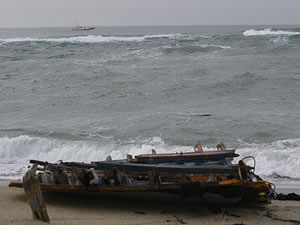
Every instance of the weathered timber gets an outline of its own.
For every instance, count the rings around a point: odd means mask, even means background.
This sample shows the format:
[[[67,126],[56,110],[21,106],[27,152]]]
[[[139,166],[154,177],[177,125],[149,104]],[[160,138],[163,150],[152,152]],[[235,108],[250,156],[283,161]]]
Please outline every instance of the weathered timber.
[[[225,197],[246,197],[249,199],[256,199],[264,194],[269,192],[270,188],[270,183],[264,181],[250,182],[245,182],[236,179],[232,180],[218,182],[187,182],[180,184],[166,184],[162,183],[158,186],[153,185],[152,183],[140,185],[128,186],[130,185],[100,186],[69,185],[44,184],[40,184],[41,190],[44,191],[49,191],[92,192],[162,192],[182,194],[186,196],[198,196],[199,194],[208,193],[218,194]],[[22,182],[10,182],[9,187],[23,187]]]
[[[232,166],[222,165],[216,165],[190,166],[186,166],[171,164],[151,164],[129,163],[106,162],[104,162],[100,161],[98,162],[94,162],[92,163],[95,169],[106,170],[110,170],[115,167],[116,168],[121,170],[125,170],[127,172],[149,172],[153,170],[155,168],[160,173],[193,173],[210,174],[221,173],[225,175],[234,175],[234,170],[233,172]]]
[[[232,166],[228,165],[220,165],[216,164],[210,165],[203,165],[187,166],[172,164],[151,164],[133,163],[129,163],[121,161],[114,161],[110,162],[100,161],[89,163],[68,162],[64,162],[59,164],[55,164],[34,160],[30,160],[30,163],[47,166],[51,167],[52,166],[63,169],[67,167],[73,167],[89,169],[89,168],[93,168],[96,170],[110,171],[114,168],[124,171],[129,172],[142,172],[147,173],[151,171],[155,168],[157,169],[159,173],[193,173],[210,174],[221,173],[225,175],[234,175],[234,171]]]
[[[234,178],[234,176],[221,173],[208,174],[194,173],[160,173],[160,178],[162,182],[181,182],[183,177],[184,177],[193,182],[200,181],[198,182],[219,181],[226,180]],[[65,165],[48,164],[46,168],[38,168],[39,171],[43,171],[47,170],[56,173],[63,169],[63,170],[68,171],[73,174],[76,179],[81,180],[79,176],[78,169],[77,167],[63,166]],[[151,174],[153,170],[152,171],[146,172],[134,172],[136,171],[130,172],[125,171],[129,178],[142,181],[147,181],[151,179],[150,174]],[[115,177],[114,173],[110,170],[96,170],[97,174],[102,174],[102,178],[107,179],[114,179]],[[237,170],[234,166],[233,168],[232,166],[233,170]],[[91,167],[87,167],[86,169],[87,169]]]
[[[222,181],[234,178],[235,177],[228,177],[221,173],[211,174],[200,174],[194,173],[196,174],[181,173],[177,174],[173,173],[160,173],[159,176],[161,182],[166,182],[181,183],[183,179],[187,179],[192,182],[197,182],[195,181],[201,182],[218,181]],[[151,180],[151,176],[152,172],[151,171],[147,173],[141,172],[143,173],[130,172],[126,173],[130,179],[133,179],[137,181],[147,181]],[[97,171],[98,174],[102,174],[102,178],[105,179],[115,179],[115,174],[111,171],[106,171],[102,170],[104,171]],[[79,174],[78,176],[77,168],[72,168],[72,173],[76,179],[81,180]],[[53,167],[54,168],[47,168],[47,170],[51,170],[53,173],[57,172],[57,169]],[[45,169],[38,168],[39,171],[45,171]],[[65,170],[68,171],[68,169]]]
[[[263,181],[260,177],[254,174],[252,167],[248,166],[241,161],[233,166],[227,156],[233,157],[234,150],[228,151],[218,151],[200,153],[166,154],[159,154],[143,155],[137,156],[135,160],[126,159],[122,160],[102,161],[88,163],[72,162],[68,162],[50,163],[41,161],[31,160],[34,165],[39,165],[40,175],[41,189],[46,191],[97,192],[164,192],[186,196],[201,196],[205,193],[209,193],[218,194],[225,197],[240,197],[244,200],[260,202],[271,189],[271,185],[267,182]],[[190,163],[178,163],[177,161],[183,154],[185,158],[183,160],[190,160],[189,156],[194,159],[198,157],[214,159],[222,159],[221,161],[211,161],[205,164],[198,164],[193,161]],[[144,163],[138,162],[139,157],[143,158],[159,160],[163,158],[172,159],[171,163]],[[17,182],[9,184],[14,187],[21,186]],[[47,179],[53,177],[55,185]],[[223,159],[229,164],[221,164]],[[60,178],[68,176],[67,181]],[[95,173],[89,174],[91,170]]]
[[[41,190],[46,191],[69,191],[90,192],[107,192],[105,191],[112,192],[135,192],[152,191],[154,192],[158,190],[150,183],[146,184],[138,185],[131,186],[127,185],[117,185],[111,186],[107,185],[99,186],[92,186],[76,185],[48,184],[40,184]],[[181,186],[181,184],[164,184],[160,186],[160,190],[162,191],[173,190],[179,190]],[[23,186],[22,182],[15,181],[14,182],[10,182],[9,187],[15,187],[22,188]]]
[[[33,215],[35,219],[43,221],[49,223],[49,217],[47,213],[46,207],[41,191],[40,186],[36,178],[35,177],[35,173],[34,169],[29,169],[26,173],[23,178],[23,183],[22,185],[24,189],[26,195],[27,201],[29,204],[31,208]]]
[[[218,181],[222,181],[234,178],[234,176],[227,176],[221,173],[209,174],[187,173],[160,173],[160,178],[162,182],[181,182],[182,178],[184,177],[193,182],[200,181],[198,182]],[[128,177],[132,179],[144,181],[147,181],[151,179],[149,173],[151,173],[151,171],[149,172],[127,172]],[[96,170],[97,174],[102,174],[102,178],[105,179],[115,179],[114,174],[112,171],[104,170]],[[80,180],[77,168],[65,167],[64,169],[67,171],[71,171],[75,178]],[[49,170],[53,172],[57,172],[60,168],[51,167],[46,169]],[[37,169],[40,171],[45,171],[45,169],[39,168]]]
[[[144,154],[136,156],[134,160],[132,160],[132,162],[139,163],[148,163],[152,164],[167,163],[178,163],[176,164],[190,163],[192,162],[198,164],[202,164],[210,162],[223,161],[224,161],[225,164],[225,160],[231,158],[239,156],[239,155],[235,153],[235,150],[229,150],[225,151],[216,151],[194,152],[180,153],[158,154]]]

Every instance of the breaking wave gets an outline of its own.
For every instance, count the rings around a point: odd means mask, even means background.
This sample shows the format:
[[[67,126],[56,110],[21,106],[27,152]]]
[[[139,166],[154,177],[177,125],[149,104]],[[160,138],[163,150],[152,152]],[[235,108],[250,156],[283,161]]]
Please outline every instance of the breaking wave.
[[[289,31],[279,30],[273,30],[270,28],[265,28],[267,29],[259,30],[252,29],[244,31],[243,34],[245,36],[259,36],[274,35],[272,36],[281,35],[291,36],[296,35],[300,35],[300,32]]]
[[[251,144],[240,141],[240,145],[244,146],[237,150],[241,157],[249,156],[250,155],[255,157],[256,161],[256,173],[260,175],[272,177],[287,177],[291,179],[300,179],[300,166],[299,162],[300,158],[300,138],[296,139],[292,139],[276,141],[271,143],[265,143],[259,144],[253,143]]]
[[[162,34],[158,35],[154,35],[134,36],[108,36],[96,35],[80,36],[72,37],[50,38],[33,38],[29,37],[25,38],[16,38],[4,39],[0,39],[0,42],[6,43],[25,42],[44,42],[65,43],[99,43],[120,42],[140,42],[145,41],[149,39],[157,39],[164,38],[173,39],[177,37],[181,36],[181,34]]]
[[[127,154],[136,155],[146,153],[150,153],[153,148],[159,153],[166,152],[184,152],[193,151],[193,146],[168,145],[160,137],[154,137],[146,140],[138,141],[130,141],[126,143],[121,143],[109,142],[105,143],[89,141],[78,141],[32,137],[26,135],[22,135],[14,138],[4,137],[0,138],[0,179],[13,179],[20,178],[26,170],[30,159],[34,159],[52,162],[60,160],[69,161],[89,162],[91,161],[104,160],[107,155],[111,155],[113,159],[118,159],[125,158]],[[246,156],[254,156],[256,159],[256,173],[262,176],[281,177],[288,177],[292,179],[300,179],[300,138],[298,139],[291,139],[259,144],[253,143],[248,143],[238,140],[239,147],[236,152],[241,155],[236,161]],[[213,148],[204,146],[205,151]]]
[[[269,41],[276,44],[284,44],[288,43],[288,37],[284,36],[278,36],[273,38]]]
[[[55,162],[59,160],[70,161],[88,162],[93,161],[104,160],[107,155],[111,155],[113,159],[119,159],[126,158],[127,153],[128,154],[136,155],[144,153],[150,153],[152,148],[157,149],[157,152],[192,151],[192,147],[176,146],[167,146],[160,138],[156,137],[146,140],[141,143],[129,143],[119,144],[112,142],[108,143],[104,143],[89,141],[78,141],[54,139],[36,137],[32,137],[27,135],[22,135],[20,136],[11,138],[5,137],[0,138],[0,179],[13,179],[20,178],[26,170],[30,159],[34,159],[52,162]]]

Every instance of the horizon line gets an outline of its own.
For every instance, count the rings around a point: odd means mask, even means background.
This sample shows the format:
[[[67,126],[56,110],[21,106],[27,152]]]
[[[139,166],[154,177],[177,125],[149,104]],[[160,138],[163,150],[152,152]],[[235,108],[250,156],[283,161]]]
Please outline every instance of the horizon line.
[[[300,26],[300,24],[184,24],[180,25],[89,25],[87,26],[100,27],[169,27],[188,26]],[[0,29],[11,29],[38,28],[71,28],[75,26],[16,26],[14,27],[0,27]],[[82,26],[86,26],[88,25],[84,25]]]

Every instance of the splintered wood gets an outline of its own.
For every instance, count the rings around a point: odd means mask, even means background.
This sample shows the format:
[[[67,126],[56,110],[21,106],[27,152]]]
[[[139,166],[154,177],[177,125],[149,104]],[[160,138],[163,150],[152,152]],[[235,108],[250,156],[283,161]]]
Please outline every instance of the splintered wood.
[[[36,178],[35,177],[35,173],[34,169],[29,169],[26,173],[23,178],[23,185],[27,200],[31,208],[34,218],[45,222],[50,223],[50,220],[47,212],[46,207],[41,191],[40,186]]]

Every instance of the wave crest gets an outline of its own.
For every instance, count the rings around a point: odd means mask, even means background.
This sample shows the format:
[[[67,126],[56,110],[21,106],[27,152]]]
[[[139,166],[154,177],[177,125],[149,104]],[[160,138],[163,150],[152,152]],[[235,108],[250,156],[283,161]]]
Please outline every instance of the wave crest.
[[[79,36],[73,37],[51,38],[33,38],[29,37],[25,38],[16,38],[4,39],[0,39],[0,42],[6,43],[25,42],[44,42],[65,43],[99,43],[120,42],[140,42],[145,41],[149,39],[157,39],[164,38],[173,39],[178,37],[182,35],[180,34],[162,34],[158,35],[154,35],[134,36],[107,36],[97,35]]]
[[[252,29],[244,31],[243,34],[245,36],[259,36],[274,35],[272,36],[279,35],[288,35],[286,36],[300,35],[300,32],[289,31],[279,30],[273,30],[270,28],[265,28],[267,29],[259,30]]]
[[[78,141],[55,139],[35,137],[31,137],[26,135],[22,135],[14,138],[4,137],[0,138],[0,179],[13,179],[20,178],[26,170],[30,159],[34,159],[52,162],[60,160],[69,161],[89,162],[91,161],[104,160],[107,155],[111,155],[113,159],[121,159],[126,157],[126,154],[136,155],[146,153],[150,153],[153,148],[159,153],[166,152],[184,152],[193,151],[193,146],[172,145],[166,144],[160,137],[155,137],[145,140],[140,140],[118,143],[111,141],[105,143],[101,142],[85,141]],[[259,144],[255,143],[248,143],[238,140],[241,147],[237,149],[237,153],[241,155],[236,161],[246,156],[254,156],[256,159],[256,173],[261,176],[282,177],[287,177],[295,179],[300,179],[300,138],[296,139],[291,139]],[[209,148],[204,145],[204,150],[212,150],[215,148]]]
[[[237,151],[241,157],[249,156],[250,155],[255,157],[256,161],[256,173],[260,175],[267,176],[275,177],[277,176],[288,177],[296,179],[300,179],[300,166],[299,162],[300,158],[300,138],[296,139],[292,139],[276,141],[271,143],[264,143],[260,144],[252,143],[252,144],[241,142],[244,147],[243,147]]]
[[[101,142],[85,141],[78,141],[55,139],[37,137],[33,137],[26,135],[21,135],[21,136],[9,138],[10,137],[4,137],[0,138],[0,179],[13,179],[20,178],[25,173],[30,159],[34,159],[52,162],[59,161],[57,160],[86,162],[104,160],[107,155],[111,155],[113,159],[119,159],[126,158],[127,153],[128,154],[136,155],[146,153],[150,153],[152,148],[157,149],[157,152],[192,151],[192,147],[172,146],[167,145],[158,137],[154,137],[148,140],[136,143],[131,141],[128,143],[123,143],[119,144],[115,142],[109,142],[105,143]]]

